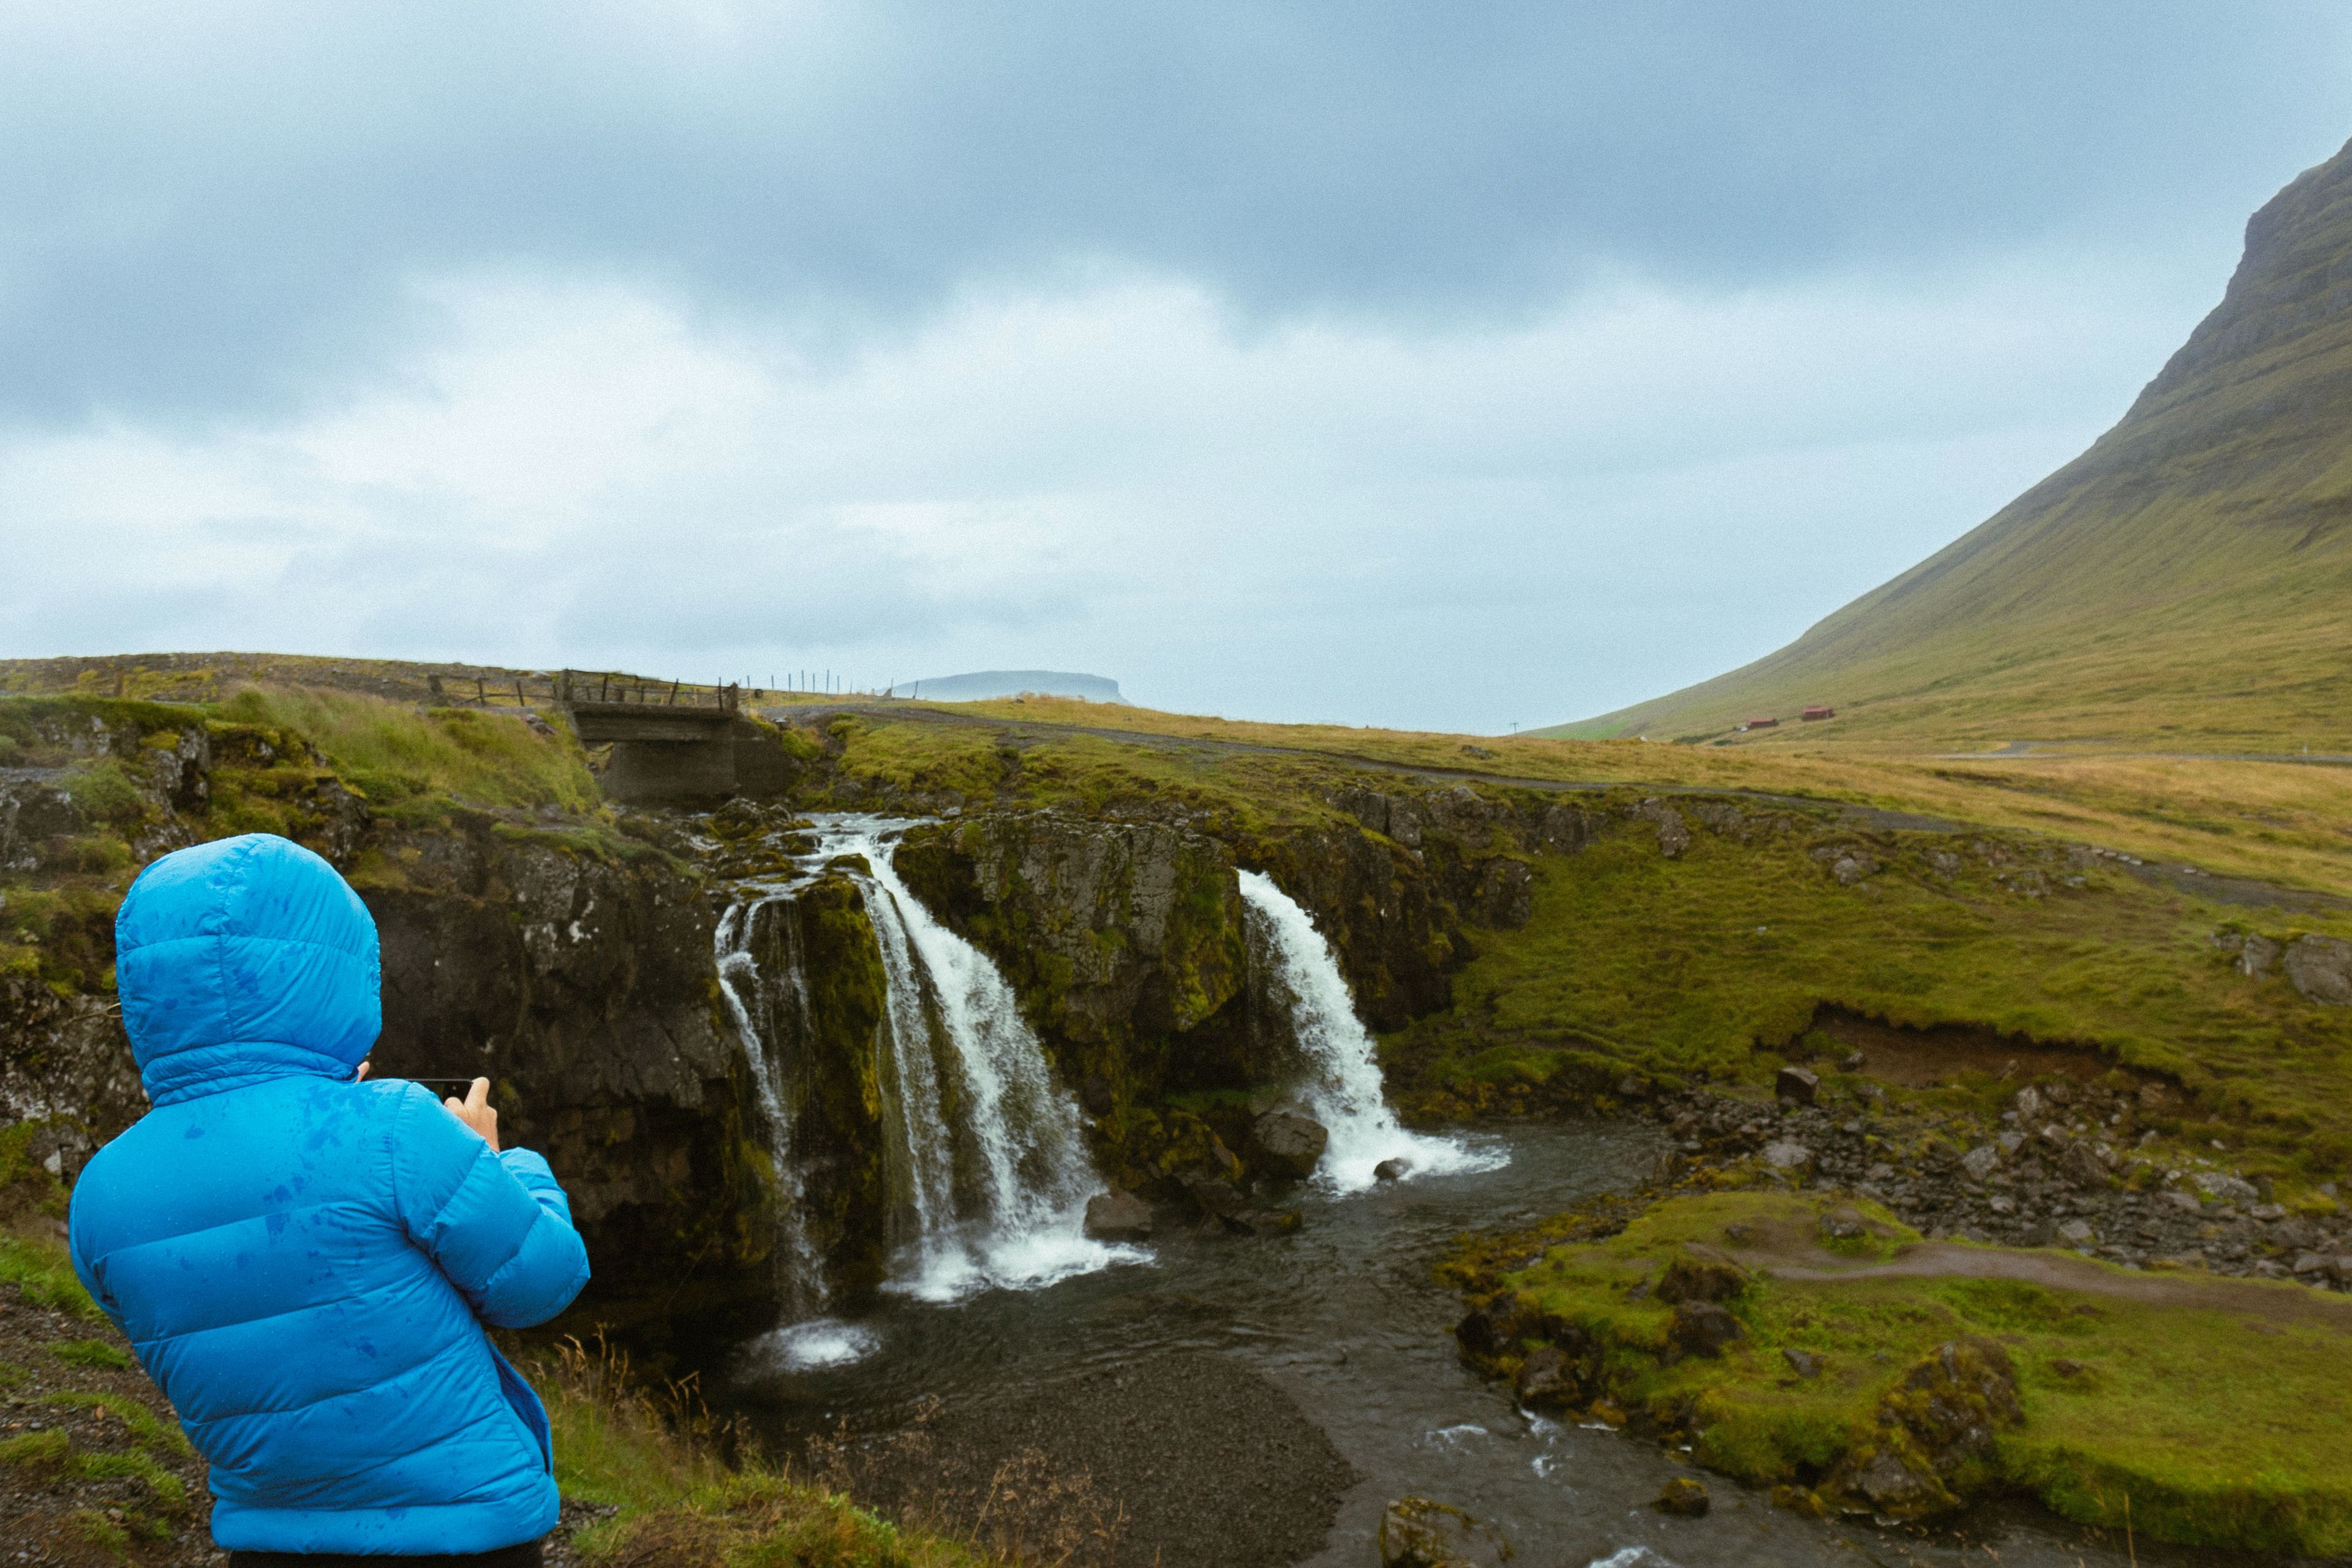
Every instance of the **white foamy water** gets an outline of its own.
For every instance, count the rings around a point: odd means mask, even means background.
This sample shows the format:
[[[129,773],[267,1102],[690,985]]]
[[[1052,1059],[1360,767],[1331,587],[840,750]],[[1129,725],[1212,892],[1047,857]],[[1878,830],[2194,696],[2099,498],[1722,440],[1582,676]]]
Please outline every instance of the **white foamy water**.
[[[789,889],[763,888],[751,891],[724,913],[714,934],[714,957],[720,992],[742,1043],[767,1130],[770,1158],[777,1184],[779,1281],[787,1313],[822,1309],[830,1296],[819,1256],[804,1223],[804,1194],[793,1148],[793,1120],[784,1076],[788,1066],[769,1038],[769,1023],[776,999],[770,987],[782,985],[805,1032],[807,1004],[797,926],[787,923],[784,932],[787,957],[785,973],[772,978],[762,973],[751,948],[761,912],[790,898]]]
[[[1507,1153],[1473,1149],[1460,1141],[1413,1133],[1402,1129],[1387,1102],[1374,1042],[1356,1016],[1352,995],[1333,952],[1309,914],[1262,872],[1239,872],[1240,891],[1276,966],[1277,989],[1286,994],[1294,1033],[1310,1068],[1298,1096],[1304,1109],[1328,1130],[1330,1139],[1312,1180],[1325,1189],[1344,1194],[1373,1187],[1375,1167],[1391,1158],[1406,1163],[1406,1179],[1435,1173],[1492,1170],[1508,1163]]]
[[[805,1371],[849,1365],[864,1359],[880,1346],[880,1336],[869,1329],[829,1318],[820,1318],[785,1326],[757,1338],[748,1348],[753,1359],[777,1370]]]
[[[985,954],[936,920],[905,887],[892,865],[900,823],[847,817],[824,826],[818,859],[861,855],[870,870],[856,877],[880,947],[887,981],[889,1072],[885,1093],[894,1191],[904,1193],[905,1234],[898,1238],[889,1289],[928,1300],[956,1300],[990,1288],[1035,1289],[1077,1274],[1151,1257],[1146,1249],[1092,1241],[1082,1232],[1085,1204],[1104,1185],[1085,1148],[1081,1112],[1074,1099],[1055,1083],[1041,1045],[1020,1014],[1011,988]]]

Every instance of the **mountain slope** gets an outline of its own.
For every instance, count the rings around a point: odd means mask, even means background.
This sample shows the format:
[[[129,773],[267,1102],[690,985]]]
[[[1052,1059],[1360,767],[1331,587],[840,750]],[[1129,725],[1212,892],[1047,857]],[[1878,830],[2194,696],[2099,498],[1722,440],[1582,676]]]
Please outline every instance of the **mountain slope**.
[[[1545,734],[1677,736],[1724,731],[1751,714],[1790,718],[1802,704],[1836,704],[1837,723],[1759,732],[1759,736],[1957,743],[2022,738],[2120,739],[2237,749],[2352,750],[2352,145],[2288,185],[2249,221],[2244,255],[2224,297],[2116,426],[2085,452],[1949,547],[1821,621],[1787,647],[1710,681]]]

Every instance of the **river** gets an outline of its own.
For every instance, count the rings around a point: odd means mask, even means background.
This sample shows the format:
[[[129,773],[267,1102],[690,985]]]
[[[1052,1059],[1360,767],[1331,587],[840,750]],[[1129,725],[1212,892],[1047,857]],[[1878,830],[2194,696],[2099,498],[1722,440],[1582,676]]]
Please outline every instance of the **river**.
[[[719,1399],[791,1454],[832,1433],[904,1431],[933,1400],[957,1448],[940,1459],[981,1461],[1038,1431],[1058,1474],[1085,1469],[1111,1489],[1131,1521],[1118,1561],[1181,1568],[1217,1561],[1366,1568],[1384,1506],[1415,1493],[1463,1509],[1501,1532],[1522,1564],[1654,1568],[1870,1562],[2078,1568],[2134,1562],[2135,1553],[2026,1507],[1976,1510],[1959,1530],[1927,1531],[1801,1518],[1717,1477],[1706,1518],[1666,1517],[1651,1506],[1667,1479],[1692,1472],[1653,1443],[1519,1414],[1507,1394],[1461,1363],[1450,1331],[1464,1305],[1432,1272],[1462,1233],[1525,1224],[1646,1176],[1664,1149],[1657,1131],[1638,1123],[1528,1124],[1436,1138],[1402,1129],[1385,1103],[1376,1051],[1313,919],[1263,875],[1241,873],[1256,972],[1271,1006],[1287,1010],[1299,1051],[1297,1101],[1332,1131],[1314,1180],[1296,1190],[1299,1229],[1271,1237],[1180,1226],[1139,1247],[1087,1240],[1079,1213],[1100,1182],[1082,1147],[1080,1115],[991,962],[910,896],[892,866],[905,820],[820,816],[796,877],[749,887],[719,931],[719,974],[766,1093],[775,1167],[796,1195],[801,1159],[783,1089],[807,993],[796,946],[763,973],[750,954],[752,931],[823,866],[847,867],[877,930],[890,1002],[876,1047],[895,1201],[890,1284],[863,1301],[833,1301],[790,1213],[784,1218],[786,1326],[716,1346],[707,1359]],[[902,1464],[873,1489],[919,1500],[931,1472]],[[1225,1520],[1257,1533],[1221,1557],[1207,1546]],[[1394,1157],[1411,1168],[1405,1181],[1376,1182],[1374,1166]],[[2198,1559],[2138,1551],[2150,1563]]]
[[[1706,1477],[1716,1508],[1699,1521],[1667,1517],[1649,1506],[1669,1477],[1693,1473],[1651,1444],[1519,1415],[1507,1394],[1461,1363],[1449,1333],[1462,1303],[1431,1271],[1460,1232],[1531,1220],[1642,1174],[1658,1144],[1647,1128],[1572,1123],[1473,1134],[1474,1144],[1509,1160],[1497,1169],[1428,1176],[1349,1196],[1306,1193],[1300,1231],[1274,1240],[1182,1232],[1155,1239],[1149,1260],[1063,1279],[1043,1289],[994,1289],[950,1305],[893,1294],[850,1324],[803,1329],[793,1343],[803,1354],[863,1352],[841,1364],[790,1366],[772,1338],[740,1348],[725,1387],[727,1400],[786,1447],[845,1417],[863,1430],[887,1429],[925,1396],[983,1405],[1008,1394],[1177,1351],[1234,1358],[1278,1384],[1359,1472],[1312,1568],[1363,1568],[1378,1561],[1372,1538],[1386,1502],[1416,1492],[1459,1507],[1499,1528],[1523,1564],[1645,1568],[1873,1563],[2084,1568],[2131,1562],[2121,1541],[2103,1547],[2053,1517],[2021,1507],[1976,1511],[1955,1534],[1811,1521],[1778,1509],[1719,1477]],[[2137,1562],[2183,1563],[2206,1558],[2142,1548]]]

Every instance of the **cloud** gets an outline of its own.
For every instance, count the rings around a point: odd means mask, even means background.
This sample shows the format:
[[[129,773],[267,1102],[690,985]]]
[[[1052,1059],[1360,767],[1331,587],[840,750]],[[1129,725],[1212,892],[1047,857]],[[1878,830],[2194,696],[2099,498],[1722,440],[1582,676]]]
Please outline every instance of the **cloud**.
[[[499,273],[434,282],[409,303],[446,331],[339,407],[184,432],[124,421],[0,443],[0,510],[23,534],[0,603],[11,651],[216,646],[645,668],[709,678],[829,666],[875,686],[919,670],[1007,665],[1101,668],[1150,701],[1239,712],[1495,728],[1607,706],[1751,656],[1956,532],[2089,438],[2085,405],[2116,411],[2180,327],[2165,276],[2123,290],[2112,258],[2047,257],[1945,279],[1931,294],[1849,279],[1692,300],[1631,279],[1517,325],[1408,331],[1320,319],[1268,330],[1186,279],[1103,273],[1076,290],[964,292],[921,330],[843,353],[710,321],[675,295],[602,279]]]
[[[1842,0],[1781,5],[1042,5],[1008,11],[923,5],[537,5],[488,10],[446,0],[330,10],[282,1],[192,8],[157,4],[15,8],[0,24],[0,411],[37,422],[164,416],[187,426],[331,402],[464,333],[434,306],[433,280],[500,271],[606,278],[828,353],[918,334],[971,289],[1055,292],[1097,270],[1184,278],[1255,331],[1325,318],[1401,331],[1538,320],[1580,290],[1631,274],[1676,289],[1734,290],[1859,269],[1969,267],[2022,246],[2157,243],[2226,231],[2296,164],[2333,150],[2347,18],[2313,3],[2042,5],[2018,0],[1943,11]]]

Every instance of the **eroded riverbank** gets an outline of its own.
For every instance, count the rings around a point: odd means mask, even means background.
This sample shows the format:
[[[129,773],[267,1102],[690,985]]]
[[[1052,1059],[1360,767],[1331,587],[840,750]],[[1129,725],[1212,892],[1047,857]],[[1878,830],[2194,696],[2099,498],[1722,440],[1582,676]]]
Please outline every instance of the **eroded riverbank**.
[[[1667,1479],[1695,1473],[1674,1455],[1619,1434],[1520,1415],[1508,1394],[1462,1362],[1451,1332],[1463,1303],[1432,1271],[1464,1231],[1527,1223],[1601,1192],[1641,1184],[1672,1150],[1657,1129],[1622,1121],[1521,1126],[1475,1136],[1510,1162],[1500,1169],[1423,1178],[1344,1199],[1304,1194],[1300,1230],[1275,1239],[1184,1231],[1154,1238],[1151,1261],[1097,1272],[1034,1291],[992,1291],[951,1307],[890,1296],[856,1322],[871,1350],[845,1365],[785,1367],[761,1341],[732,1349],[723,1397],[776,1443],[795,1447],[846,1421],[873,1435],[903,1426],[929,1397],[966,1442],[997,1441],[999,1459],[1036,1445],[1062,1469],[1084,1468],[1132,1495],[1118,1562],[1194,1562],[1169,1552],[1252,1516],[1263,1473],[1222,1469],[1214,1460],[1236,1423],[1286,1424],[1287,1415],[1223,1397],[1205,1383],[1193,1401],[1156,1399],[1148,1414],[1167,1466],[1106,1460],[1100,1424],[1118,1424],[1119,1394],[1088,1379],[1173,1354],[1222,1358],[1265,1380],[1324,1436],[1359,1479],[1339,1494],[1328,1534],[1300,1562],[1319,1568],[1366,1568],[1382,1507],[1413,1492],[1457,1505],[1502,1530],[1522,1563],[1705,1565],[1984,1562],[1990,1546],[2004,1563],[2055,1568],[2130,1562],[2124,1541],[2095,1539],[2040,1511],[2010,1507],[1965,1516],[1958,1531],[1918,1531],[1802,1518],[1717,1479],[1716,1510],[1697,1521],[1667,1517],[1650,1506]],[[1085,1413],[1065,1423],[1031,1418],[1060,1392]],[[2221,1559],[2150,1552],[2140,1542],[2139,1560],[2181,1563]]]

